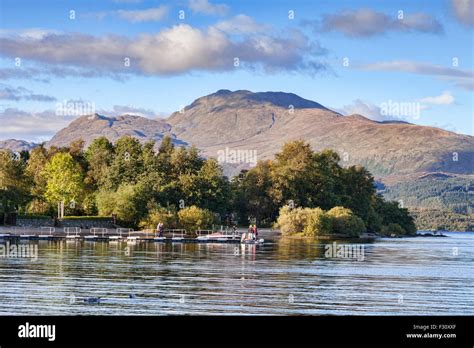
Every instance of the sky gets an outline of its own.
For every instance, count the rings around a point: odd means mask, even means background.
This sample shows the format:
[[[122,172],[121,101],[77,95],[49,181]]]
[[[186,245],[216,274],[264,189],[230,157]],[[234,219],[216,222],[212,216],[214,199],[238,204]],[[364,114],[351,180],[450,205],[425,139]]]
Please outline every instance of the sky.
[[[315,101],[344,115],[357,113],[377,121],[396,120],[436,127],[463,134],[474,135],[474,36],[474,0],[350,0],[263,0],[259,1],[191,0],[161,1],[130,0],[74,1],[46,0],[0,0],[0,140],[13,138],[37,142],[46,141],[75,118],[91,112],[112,116],[127,113],[153,118],[166,116],[199,98],[221,89],[290,92]]]

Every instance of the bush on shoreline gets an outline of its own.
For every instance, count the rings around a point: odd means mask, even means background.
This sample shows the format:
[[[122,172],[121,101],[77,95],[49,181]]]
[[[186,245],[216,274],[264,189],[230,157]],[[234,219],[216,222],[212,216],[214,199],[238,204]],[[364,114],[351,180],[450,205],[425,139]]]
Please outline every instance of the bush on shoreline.
[[[280,209],[280,212],[277,222],[283,235],[294,235],[302,233],[304,236],[315,237],[322,235],[328,235],[335,234],[344,235],[352,237],[357,237],[366,230],[365,226],[362,220],[354,214],[350,209],[338,206],[333,208],[326,212],[320,208],[292,208],[285,206]]]

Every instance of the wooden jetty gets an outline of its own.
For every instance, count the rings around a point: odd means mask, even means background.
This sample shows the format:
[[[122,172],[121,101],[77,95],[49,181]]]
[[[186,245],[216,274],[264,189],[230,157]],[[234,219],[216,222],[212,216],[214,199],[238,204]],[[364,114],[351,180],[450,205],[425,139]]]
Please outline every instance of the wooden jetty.
[[[61,229],[52,227],[29,228],[17,227],[3,228],[0,232],[0,241],[5,240],[64,240],[68,241],[103,242],[117,242],[121,241],[129,243],[146,242],[171,243],[228,243],[263,244],[263,239],[256,241],[241,241],[242,232],[234,230],[201,230],[191,233],[183,229],[172,229],[164,230],[163,235],[159,235],[157,230],[152,229],[148,229],[137,231],[127,228],[108,229],[104,228],[100,228],[82,229],[78,227],[66,227]]]

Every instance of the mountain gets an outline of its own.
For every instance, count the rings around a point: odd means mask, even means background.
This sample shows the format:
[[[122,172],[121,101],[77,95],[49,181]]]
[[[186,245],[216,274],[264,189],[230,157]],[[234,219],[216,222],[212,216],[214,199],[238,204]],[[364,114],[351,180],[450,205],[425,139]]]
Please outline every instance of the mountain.
[[[270,159],[280,149],[282,144],[290,140],[301,139],[308,141],[316,151],[328,148],[336,150],[344,160],[343,164],[362,164],[378,177],[425,172],[439,172],[471,174],[474,168],[474,137],[455,133],[433,127],[421,126],[403,122],[376,122],[359,115],[343,116],[315,102],[310,101],[293,94],[277,92],[253,93],[249,91],[232,91],[222,90],[215,93],[198,99],[181,111],[173,113],[167,120],[172,128],[172,132],[180,139],[201,149],[205,155],[216,157],[227,148],[256,151],[258,159]]]
[[[13,139],[8,139],[6,140],[0,141],[0,149],[6,149],[11,151],[14,152],[29,151],[34,148],[38,144],[21,140]]]
[[[170,135],[177,145],[196,145],[205,156],[219,157],[220,152],[230,150],[248,150],[256,154],[258,160],[272,158],[285,142],[297,139],[308,141],[315,150],[334,149],[340,154],[344,165],[359,164],[366,166],[376,177],[394,181],[407,181],[413,173],[431,173],[472,174],[474,170],[474,137],[455,133],[433,127],[421,126],[403,122],[375,122],[361,115],[343,116],[313,101],[304,99],[294,94],[279,92],[260,92],[219,90],[215,93],[199,98],[179,112],[175,112],[167,119],[152,119],[130,115],[111,117],[96,114],[80,117],[59,132],[48,142],[46,146],[65,146],[78,139],[83,139],[87,146],[95,137],[104,136],[113,141],[124,135],[131,135],[143,142],[150,140],[160,141],[165,135]],[[223,163],[227,174],[236,174],[240,168],[248,168],[252,163]]]
[[[108,117],[97,114],[79,117],[65,128],[59,131],[46,145],[59,147],[68,145],[75,140],[81,139],[85,141],[86,148],[95,138],[102,136],[107,137],[111,142],[115,142],[120,137],[126,135],[132,136],[143,142],[154,140],[160,143],[162,138],[167,135],[171,136],[175,144],[180,145],[187,145],[178,139],[171,131],[171,126],[165,121],[161,119],[151,119],[143,117],[130,115],[125,115],[114,117]]]

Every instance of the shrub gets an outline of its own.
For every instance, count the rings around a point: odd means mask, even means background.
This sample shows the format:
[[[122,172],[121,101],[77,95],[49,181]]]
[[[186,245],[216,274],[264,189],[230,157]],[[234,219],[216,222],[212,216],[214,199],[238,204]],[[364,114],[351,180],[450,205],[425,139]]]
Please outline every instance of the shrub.
[[[303,232],[307,236],[315,237],[319,235],[330,234],[332,231],[332,221],[324,211],[320,208],[315,208],[313,209],[309,209],[306,218],[306,223]]]
[[[149,212],[145,218],[141,220],[139,226],[143,228],[147,228],[156,229],[158,223],[162,222],[165,229],[176,228],[178,219],[176,212],[172,209],[168,209],[164,207],[160,206],[155,206],[149,210]]]
[[[44,215],[28,214],[26,215],[19,215],[18,214],[17,219],[45,219],[43,220],[51,219],[51,216]]]
[[[79,220],[98,221],[107,221],[111,220],[111,216],[66,216],[61,220]]]
[[[333,228],[333,232],[343,234],[350,236],[358,236],[365,231],[365,226],[364,222],[349,209],[343,207],[337,206],[328,211],[327,215],[332,221]]]
[[[180,227],[186,229],[187,232],[196,231],[196,230],[210,228],[215,221],[215,217],[214,213],[209,210],[200,208],[196,206],[191,206],[179,210],[178,214],[178,218]]]
[[[280,209],[280,211],[277,222],[282,234],[287,235],[303,232],[307,223],[307,217],[310,211],[309,208],[292,208],[285,206]]]

